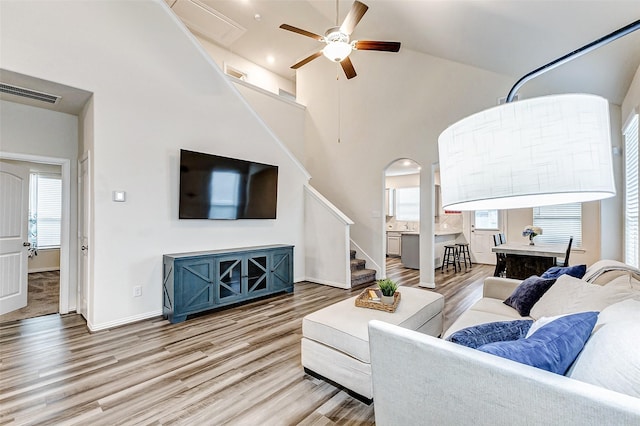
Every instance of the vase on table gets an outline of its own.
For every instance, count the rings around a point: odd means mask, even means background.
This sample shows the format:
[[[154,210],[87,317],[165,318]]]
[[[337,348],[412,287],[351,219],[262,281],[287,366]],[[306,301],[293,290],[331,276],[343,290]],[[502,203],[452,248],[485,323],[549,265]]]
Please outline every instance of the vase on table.
[[[534,234],[529,234],[529,238],[530,242],[529,245],[535,245],[534,241],[534,237],[537,235]]]
[[[388,296],[382,295],[381,298],[381,302],[384,304],[389,305],[393,305],[395,300],[395,299],[394,295]]]

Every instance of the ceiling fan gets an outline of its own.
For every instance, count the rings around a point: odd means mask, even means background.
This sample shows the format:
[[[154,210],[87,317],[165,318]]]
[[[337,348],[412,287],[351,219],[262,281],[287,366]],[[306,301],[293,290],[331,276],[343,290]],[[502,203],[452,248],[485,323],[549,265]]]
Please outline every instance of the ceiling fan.
[[[338,14],[338,6],[336,0],[336,26],[327,29],[324,36],[319,35],[287,24],[282,24],[279,28],[300,34],[309,37],[326,44],[324,48],[291,66],[292,69],[297,69],[322,55],[334,62],[339,62],[348,80],[357,75],[349,56],[353,50],[369,50],[395,52],[399,51],[401,42],[358,40],[350,41],[350,36],[353,31],[368,9],[368,6],[356,0],[352,6],[341,26],[337,26]]]

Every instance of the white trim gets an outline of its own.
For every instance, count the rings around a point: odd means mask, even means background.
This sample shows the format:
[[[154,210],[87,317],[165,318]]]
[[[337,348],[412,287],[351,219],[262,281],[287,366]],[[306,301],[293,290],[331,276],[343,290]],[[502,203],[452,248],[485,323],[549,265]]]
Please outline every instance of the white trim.
[[[622,127],[621,128],[621,135],[625,136],[624,135],[626,130],[635,116],[636,115],[640,115],[639,112],[640,106],[632,108],[632,109],[628,115]]]
[[[351,288],[350,283],[346,285],[343,283],[326,280],[321,279],[319,278],[309,277],[305,277],[305,279],[304,280],[315,284],[326,285],[339,288],[347,289]]]
[[[378,278],[382,277],[381,276],[381,272],[382,268],[365,252],[360,247],[353,239],[350,239],[350,243],[356,251],[358,256],[362,256],[367,263],[367,269],[374,269],[376,272]]]
[[[305,183],[304,188],[307,192],[322,204],[327,207],[327,210],[334,214],[335,217],[341,220],[344,224],[348,225],[352,225],[355,223],[341,211],[332,203],[327,199],[308,183]]]
[[[99,324],[94,324],[87,320],[87,327],[89,328],[90,332],[94,332],[113,328],[148,319],[162,316],[162,309],[153,311],[128,317],[105,323]]]
[[[69,279],[71,270],[70,257],[70,202],[71,198],[70,185],[70,159],[37,155],[14,153],[0,151],[0,158],[38,163],[55,164],[61,166],[62,184],[62,209],[61,232],[60,261],[60,282],[59,313],[64,314],[69,313],[69,288],[70,284]]]
[[[241,85],[254,90],[260,93],[268,96],[272,98],[286,103],[296,107],[305,111],[307,107],[293,100],[279,95],[255,85],[248,82],[232,76],[227,74],[227,79],[233,83]]]

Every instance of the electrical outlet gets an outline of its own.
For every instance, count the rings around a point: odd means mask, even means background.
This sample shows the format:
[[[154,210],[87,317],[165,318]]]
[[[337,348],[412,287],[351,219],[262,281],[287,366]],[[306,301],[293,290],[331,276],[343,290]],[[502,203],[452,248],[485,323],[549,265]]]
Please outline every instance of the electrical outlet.
[[[142,294],[142,290],[141,286],[134,286],[133,289],[133,297],[140,297]]]

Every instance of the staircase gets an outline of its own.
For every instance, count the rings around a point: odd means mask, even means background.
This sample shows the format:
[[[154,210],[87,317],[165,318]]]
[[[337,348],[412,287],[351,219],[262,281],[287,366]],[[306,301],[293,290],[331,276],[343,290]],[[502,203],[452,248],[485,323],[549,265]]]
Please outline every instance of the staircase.
[[[356,259],[356,250],[350,250],[350,255],[351,285],[353,287],[359,286],[367,284],[372,283],[376,280],[376,271],[371,269],[366,269],[365,267],[366,261],[361,259]]]

